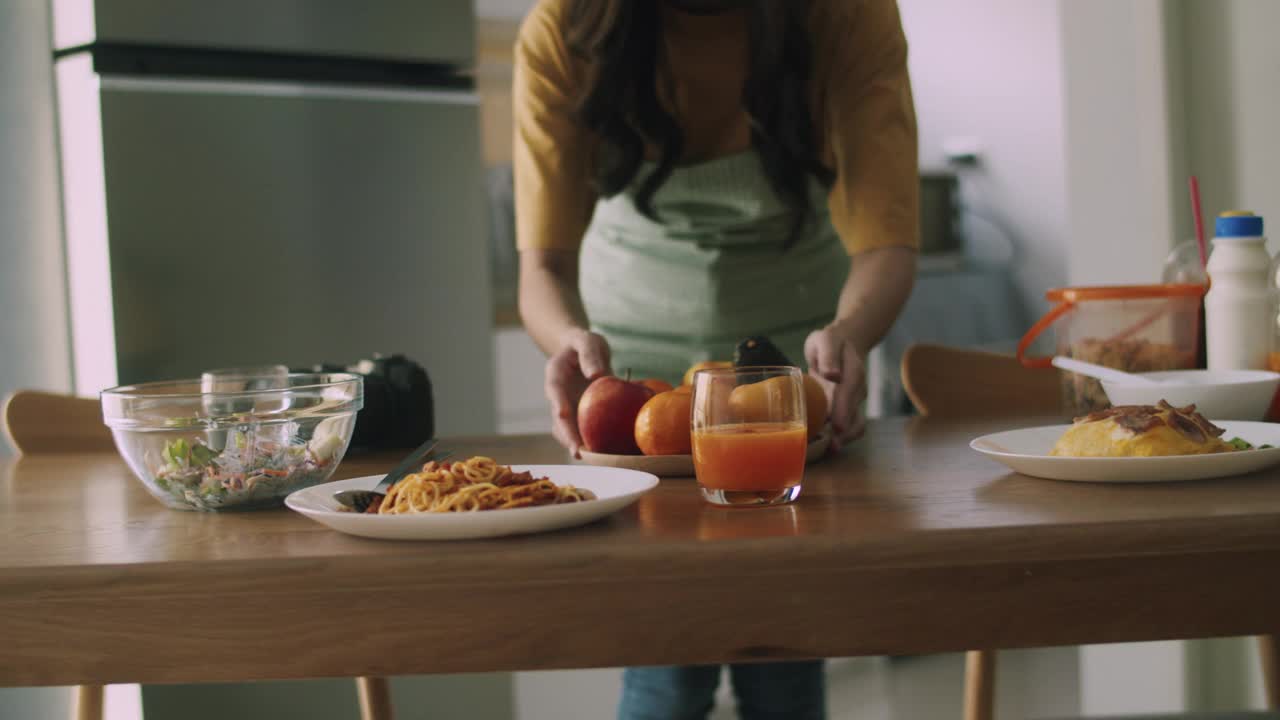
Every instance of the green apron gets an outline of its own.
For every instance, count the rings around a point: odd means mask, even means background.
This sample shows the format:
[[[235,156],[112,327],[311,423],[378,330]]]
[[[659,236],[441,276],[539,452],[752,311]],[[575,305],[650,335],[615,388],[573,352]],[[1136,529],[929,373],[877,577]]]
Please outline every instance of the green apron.
[[[803,343],[807,334],[831,321],[850,261],[830,222],[825,193],[815,181],[809,190],[814,212],[804,231],[790,250],[781,248],[792,225],[789,210],[770,185],[755,151],[749,151],[674,170],[652,199],[658,222],[643,215],[633,204],[637,182],[625,192],[598,202],[581,247],[580,291],[592,329],[609,340],[615,373],[630,370],[634,377],[657,377],[677,385],[689,366],[703,360],[731,360],[735,344],[751,335],[767,335],[796,365],[804,364]],[[654,167],[647,164],[637,176],[645,177]]]

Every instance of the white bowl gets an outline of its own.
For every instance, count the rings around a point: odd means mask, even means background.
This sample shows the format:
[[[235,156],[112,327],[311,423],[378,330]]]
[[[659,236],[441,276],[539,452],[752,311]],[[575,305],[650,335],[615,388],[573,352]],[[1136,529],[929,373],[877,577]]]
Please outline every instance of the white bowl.
[[[1138,375],[1159,381],[1157,384],[1134,384],[1103,381],[1102,385],[1112,405],[1154,405],[1162,399],[1177,407],[1193,404],[1202,415],[1211,420],[1236,420],[1259,421],[1264,420],[1273,398],[1280,387],[1280,373],[1252,370],[1179,370],[1142,373]]]

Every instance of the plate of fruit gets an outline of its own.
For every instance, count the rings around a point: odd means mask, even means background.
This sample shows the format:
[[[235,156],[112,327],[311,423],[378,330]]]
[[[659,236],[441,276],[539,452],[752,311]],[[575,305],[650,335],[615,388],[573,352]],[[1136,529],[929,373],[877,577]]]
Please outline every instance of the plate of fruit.
[[[691,447],[691,411],[694,375],[698,370],[733,367],[793,365],[767,338],[753,337],[738,343],[732,361],[704,361],[689,367],[678,387],[656,379],[632,380],[628,377],[608,376],[598,378],[590,384],[579,401],[577,419],[583,442],[581,461],[588,464],[637,470],[663,477],[693,477],[695,473]],[[805,461],[813,462],[825,456],[830,445],[831,433],[827,422],[828,404],[825,394],[817,380],[806,374],[804,378],[806,418],[810,437]]]

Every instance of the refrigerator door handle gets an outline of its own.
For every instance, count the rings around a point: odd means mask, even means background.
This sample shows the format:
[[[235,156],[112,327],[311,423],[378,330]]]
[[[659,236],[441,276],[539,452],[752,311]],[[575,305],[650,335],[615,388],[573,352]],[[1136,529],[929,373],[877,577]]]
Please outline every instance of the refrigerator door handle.
[[[223,80],[176,78],[164,78],[105,75],[100,78],[101,89],[108,91],[148,92],[293,98],[333,99],[453,104],[479,106],[479,96],[474,90],[430,87],[380,87],[374,86],[303,82]]]

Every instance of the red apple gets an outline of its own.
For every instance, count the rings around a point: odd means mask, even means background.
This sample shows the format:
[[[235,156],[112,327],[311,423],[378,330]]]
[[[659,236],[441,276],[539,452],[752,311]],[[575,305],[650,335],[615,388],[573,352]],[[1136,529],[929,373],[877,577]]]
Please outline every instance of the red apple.
[[[635,440],[634,429],[636,418],[643,406],[654,394],[652,389],[640,383],[613,376],[605,376],[596,379],[586,388],[578,405],[578,427],[586,449],[593,452],[609,454],[640,454],[640,450]]]

